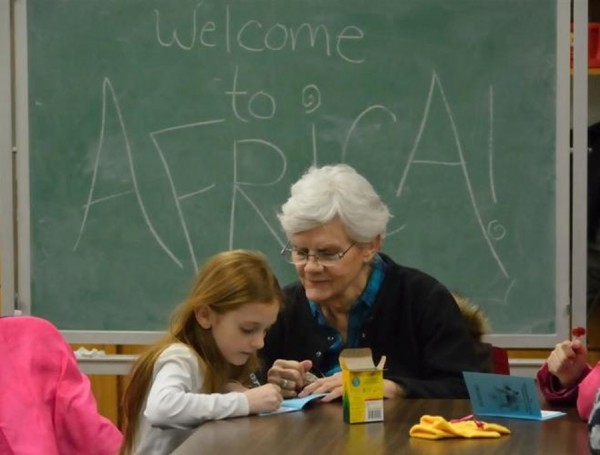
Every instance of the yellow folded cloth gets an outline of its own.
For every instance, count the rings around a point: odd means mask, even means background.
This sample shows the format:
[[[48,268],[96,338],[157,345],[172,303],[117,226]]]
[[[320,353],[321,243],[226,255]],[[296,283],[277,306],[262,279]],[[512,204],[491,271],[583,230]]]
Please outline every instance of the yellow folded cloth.
[[[466,418],[449,421],[440,416],[435,416],[425,415],[420,418],[420,423],[413,426],[408,433],[413,437],[434,440],[448,438],[455,438],[459,437],[466,438],[498,438],[502,435],[506,434],[510,434],[510,430],[502,425],[474,420],[471,415]]]

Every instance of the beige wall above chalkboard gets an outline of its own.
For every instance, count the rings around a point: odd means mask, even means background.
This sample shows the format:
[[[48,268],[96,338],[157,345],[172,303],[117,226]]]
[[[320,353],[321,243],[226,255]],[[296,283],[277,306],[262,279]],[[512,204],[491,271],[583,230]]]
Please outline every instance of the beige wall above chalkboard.
[[[294,279],[293,270],[277,255],[285,239],[275,216],[293,181],[312,163],[348,162],[369,178],[395,215],[383,249],[399,262],[421,268],[480,305],[489,316],[495,333],[554,341],[559,324],[557,306],[568,277],[558,272],[557,245],[568,246],[559,225],[568,222],[568,208],[557,184],[562,178],[557,139],[560,99],[568,88],[558,83],[559,2],[552,0],[445,1],[275,0],[220,1],[156,0],[27,0],[26,25],[28,104],[19,107],[28,114],[31,312],[50,319],[65,330],[161,330],[171,309],[186,292],[198,265],[217,250],[254,247],[267,253],[283,283]],[[568,79],[568,55],[564,62]]]

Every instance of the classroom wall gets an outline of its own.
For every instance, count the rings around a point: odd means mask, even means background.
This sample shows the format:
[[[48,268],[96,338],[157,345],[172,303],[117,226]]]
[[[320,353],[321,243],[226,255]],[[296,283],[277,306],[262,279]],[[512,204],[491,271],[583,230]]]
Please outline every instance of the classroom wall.
[[[588,124],[591,125],[595,123],[600,122],[600,75],[596,75],[588,77]]]
[[[587,315],[588,338],[587,342],[590,355],[590,364],[595,365],[600,359],[600,309],[597,304],[590,314]],[[590,75],[588,78],[588,126],[600,122],[600,75]],[[588,3],[589,10],[588,11],[590,21],[600,22],[600,0],[590,0]]]

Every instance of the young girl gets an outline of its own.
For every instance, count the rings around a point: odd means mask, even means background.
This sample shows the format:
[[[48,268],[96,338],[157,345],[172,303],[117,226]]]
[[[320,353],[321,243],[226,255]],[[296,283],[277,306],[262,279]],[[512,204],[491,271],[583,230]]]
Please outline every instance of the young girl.
[[[124,398],[125,438],[120,454],[169,454],[190,435],[194,428],[205,421],[276,410],[282,401],[281,390],[277,385],[270,384],[248,389],[251,374],[259,368],[256,351],[262,347],[266,331],[275,321],[282,304],[281,290],[263,255],[255,252],[238,250],[220,253],[210,259],[199,272],[189,296],[174,312],[168,333],[139,358],[134,366]]]
[[[80,370],[72,349],[57,328],[48,321],[33,316],[0,317],[0,455],[33,454],[56,455],[114,455],[121,445],[122,435],[112,423],[98,413],[96,401],[92,392],[89,378]]]

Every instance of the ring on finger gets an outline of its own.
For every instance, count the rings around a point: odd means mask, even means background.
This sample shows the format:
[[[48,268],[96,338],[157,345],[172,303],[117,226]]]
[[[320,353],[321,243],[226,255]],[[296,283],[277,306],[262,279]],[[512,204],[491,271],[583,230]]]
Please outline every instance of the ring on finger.
[[[283,379],[281,383],[281,388],[283,389],[287,389],[288,381],[287,379]]]

